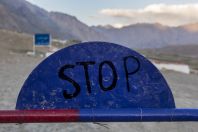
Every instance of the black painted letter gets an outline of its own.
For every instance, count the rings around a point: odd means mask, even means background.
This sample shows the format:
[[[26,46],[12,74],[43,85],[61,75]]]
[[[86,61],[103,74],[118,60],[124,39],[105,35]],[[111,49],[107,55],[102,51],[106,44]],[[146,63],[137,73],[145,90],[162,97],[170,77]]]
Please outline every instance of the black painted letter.
[[[88,69],[88,65],[93,65],[96,63],[94,61],[90,61],[88,62],[78,62],[75,64],[82,65],[83,65],[85,73],[86,80],[87,88],[88,92],[91,93],[91,87],[90,82]]]
[[[63,66],[59,71],[59,74],[58,74],[61,79],[69,81],[75,88],[76,89],[74,93],[72,94],[68,94],[66,90],[63,90],[63,95],[65,99],[70,99],[77,96],[80,92],[80,85],[72,79],[65,75],[64,72],[65,70],[70,68],[74,68],[74,65],[67,65]]]
[[[112,62],[108,61],[106,61],[102,62],[99,66],[99,82],[101,89],[105,91],[112,90],[114,88],[115,88],[117,81],[118,78],[117,73],[115,67]],[[108,87],[104,87],[103,84],[103,80],[102,69],[104,64],[110,65],[108,66],[111,67],[113,74],[113,79],[112,84]]]
[[[130,91],[129,81],[128,78],[129,80],[129,75],[135,74],[137,71],[138,73],[138,71],[140,68],[140,62],[136,57],[132,56],[126,56],[128,57],[124,57],[124,66],[126,78],[127,84],[127,89],[129,93]],[[132,59],[136,61],[137,63],[137,68],[130,72],[128,71],[127,62],[128,59]]]

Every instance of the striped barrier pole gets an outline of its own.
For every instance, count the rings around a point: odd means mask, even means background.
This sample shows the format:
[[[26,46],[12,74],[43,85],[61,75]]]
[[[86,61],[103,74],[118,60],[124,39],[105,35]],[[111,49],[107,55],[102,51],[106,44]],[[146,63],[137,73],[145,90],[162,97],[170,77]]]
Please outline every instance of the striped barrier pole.
[[[43,123],[74,122],[173,122],[194,121],[198,121],[198,109],[105,109],[107,110],[101,109],[83,109],[79,110],[16,110],[4,111],[0,111],[0,123]]]

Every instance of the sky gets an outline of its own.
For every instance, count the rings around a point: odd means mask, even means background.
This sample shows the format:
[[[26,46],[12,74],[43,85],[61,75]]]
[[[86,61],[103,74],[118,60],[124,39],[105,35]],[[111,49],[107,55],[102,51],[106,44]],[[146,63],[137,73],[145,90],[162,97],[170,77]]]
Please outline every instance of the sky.
[[[119,28],[120,27],[132,24],[139,23],[159,23],[170,26],[175,26],[198,22],[198,0],[140,0],[85,0],[26,0],[45,9],[48,11],[56,11],[64,13],[75,16],[81,21],[90,26],[95,25],[111,25]]]

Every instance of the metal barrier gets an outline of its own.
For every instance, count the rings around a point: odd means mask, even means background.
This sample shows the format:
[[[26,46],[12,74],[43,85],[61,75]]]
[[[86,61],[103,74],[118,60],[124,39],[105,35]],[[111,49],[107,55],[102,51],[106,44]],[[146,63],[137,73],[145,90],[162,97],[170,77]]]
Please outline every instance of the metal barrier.
[[[0,123],[43,123],[64,122],[174,122],[193,121],[198,121],[198,109],[116,109],[118,110],[112,109],[108,110],[100,109],[84,109],[80,110],[22,110],[4,111],[0,111]]]

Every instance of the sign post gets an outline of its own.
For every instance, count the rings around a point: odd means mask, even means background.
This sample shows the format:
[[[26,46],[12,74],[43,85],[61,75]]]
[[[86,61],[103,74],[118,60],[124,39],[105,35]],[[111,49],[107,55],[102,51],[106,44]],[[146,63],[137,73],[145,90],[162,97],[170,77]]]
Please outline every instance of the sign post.
[[[33,55],[35,55],[36,51],[36,47],[41,47],[46,46],[50,47],[51,45],[51,35],[49,34],[35,34],[33,38]]]

